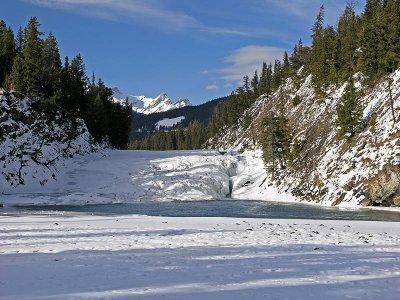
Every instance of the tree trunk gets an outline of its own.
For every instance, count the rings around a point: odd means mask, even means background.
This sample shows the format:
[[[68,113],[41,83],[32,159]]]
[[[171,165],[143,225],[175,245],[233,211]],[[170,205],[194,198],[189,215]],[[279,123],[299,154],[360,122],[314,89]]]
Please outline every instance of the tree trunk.
[[[391,110],[392,114],[393,122],[393,127],[394,127],[396,123],[396,119],[394,107],[394,102],[392,94],[392,86],[393,80],[390,76],[388,79],[388,88],[390,103]]]

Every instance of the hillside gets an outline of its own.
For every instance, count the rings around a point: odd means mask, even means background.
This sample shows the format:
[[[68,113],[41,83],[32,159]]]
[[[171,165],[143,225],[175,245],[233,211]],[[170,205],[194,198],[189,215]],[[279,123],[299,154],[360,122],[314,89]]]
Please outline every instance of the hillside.
[[[362,76],[358,73],[354,77],[359,95],[359,102],[362,108],[362,130],[353,137],[348,139],[340,137],[337,121],[337,108],[344,95],[347,83],[337,86],[331,85],[326,92],[326,96],[318,98],[312,84],[311,75],[299,73],[286,81],[279,89],[269,96],[262,96],[243,114],[252,116],[249,125],[243,116],[234,126],[225,126],[210,142],[210,146],[225,149],[230,148],[242,151],[256,150],[261,153],[265,136],[265,119],[281,113],[286,117],[292,141],[291,148],[297,148],[296,154],[287,167],[271,172],[272,165],[267,163],[263,185],[273,184],[281,190],[292,193],[300,200],[328,205],[350,206],[354,205],[373,206],[400,206],[400,119],[399,115],[400,105],[400,69],[373,85],[364,85]],[[393,79],[390,91],[392,95],[395,120],[393,116],[388,85],[389,78]],[[252,187],[255,183],[250,181],[248,189],[263,187]]]

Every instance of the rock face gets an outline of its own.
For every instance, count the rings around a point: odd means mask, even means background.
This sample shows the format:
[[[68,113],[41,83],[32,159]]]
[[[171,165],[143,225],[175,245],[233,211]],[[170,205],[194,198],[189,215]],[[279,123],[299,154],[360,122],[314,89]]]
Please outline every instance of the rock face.
[[[283,111],[288,120],[293,139],[299,146],[299,153],[285,171],[281,169],[274,181],[267,180],[265,184],[273,184],[283,191],[288,191],[302,201],[316,202],[324,205],[345,206],[370,205],[399,206],[399,183],[398,178],[400,162],[400,69],[389,76],[393,79],[392,92],[394,101],[393,105],[395,116],[394,121],[390,101],[387,80],[383,80],[374,86],[364,87],[360,73],[355,76],[356,86],[360,95],[358,100],[363,108],[363,124],[361,132],[347,140],[339,137],[336,123],[337,115],[336,110],[346,87],[346,83],[341,86],[331,86],[324,97],[317,97],[312,86],[311,75],[299,73],[285,82],[273,95],[260,97],[246,113],[252,115],[252,124],[246,127],[244,118],[233,127],[223,128],[215,138],[209,142],[212,146],[225,149],[232,148],[239,150],[260,149],[260,141],[263,134],[261,129],[263,119],[274,111]]]
[[[369,181],[368,186],[368,203],[364,201],[363,205],[370,206],[395,206],[400,207],[400,165],[395,166],[387,166],[382,170],[373,178]]]

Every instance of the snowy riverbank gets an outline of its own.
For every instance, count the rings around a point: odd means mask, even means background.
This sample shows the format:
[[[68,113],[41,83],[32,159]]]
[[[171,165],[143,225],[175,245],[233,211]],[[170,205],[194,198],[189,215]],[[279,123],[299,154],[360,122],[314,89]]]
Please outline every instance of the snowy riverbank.
[[[51,215],[23,216],[1,215],[0,228],[0,299],[91,299],[95,298],[122,299],[342,299],[350,298],[371,299],[397,299],[400,291],[400,223],[340,221],[284,220],[206,218],[178,218],[131,216],[63,216]]]

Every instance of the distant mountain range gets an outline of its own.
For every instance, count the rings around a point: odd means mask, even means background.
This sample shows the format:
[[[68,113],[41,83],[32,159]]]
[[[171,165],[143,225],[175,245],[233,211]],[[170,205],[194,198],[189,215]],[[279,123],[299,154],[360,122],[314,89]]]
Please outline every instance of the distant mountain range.
[[[119,102],[124,102],[127,98],[132,107],[133,111],[138,113],[147,115],[151,114],[164,112],[183,107],[192,106],[191,102],[187,99],[181,99],[176,102],[174,102],[164,93],[155,98],[151,98],[144,96],[138,96],[128,95],[122,92],[116,87],[112,88],[113,96],[114,101]]]

